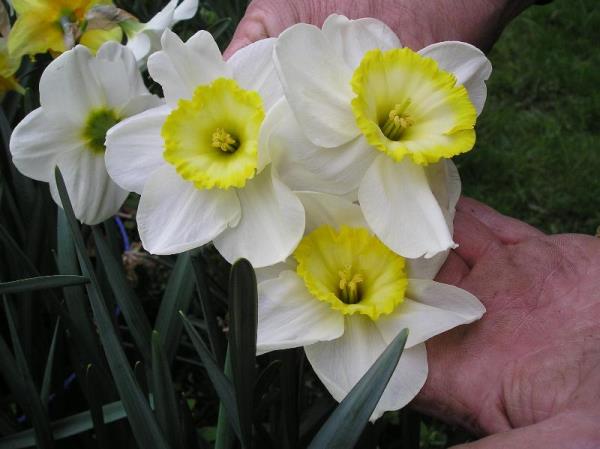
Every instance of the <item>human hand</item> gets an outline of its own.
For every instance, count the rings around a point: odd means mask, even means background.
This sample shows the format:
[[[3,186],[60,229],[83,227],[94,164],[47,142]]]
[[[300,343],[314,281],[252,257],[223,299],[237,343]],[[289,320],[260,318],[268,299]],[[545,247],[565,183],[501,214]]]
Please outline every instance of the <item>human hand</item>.
[[[454,448],[475,449],[572,449],[600,447],[600,341],[600,239],[583,235],[568,234],[549,236],[522,222],[502,215],[475,200],[461,198],[455,220],[455,240],[461,246],[451,253],[436,280],[456,285],[476,295],[488,310],[480,321],[442,334],[427,342],[430,375],[414,404],[417,409],[464,426],[479,434],[494,434],[477,442]]]
[[[277,37],[283,30],[296,23],[303,22],[321,26],[326,18],[333,13],[343,14],[352,19],[370,17],[383,21],[397,33],[403,45],[416,50],[432,43],[449,40],[457,40],[470,43],[485,51],[489,50],[507,23],[524,9],[531,4],[532,0],[363,0],[253,0],[248,7],[225,54],[227,58],[239,49],[255,41],[269,37]]]

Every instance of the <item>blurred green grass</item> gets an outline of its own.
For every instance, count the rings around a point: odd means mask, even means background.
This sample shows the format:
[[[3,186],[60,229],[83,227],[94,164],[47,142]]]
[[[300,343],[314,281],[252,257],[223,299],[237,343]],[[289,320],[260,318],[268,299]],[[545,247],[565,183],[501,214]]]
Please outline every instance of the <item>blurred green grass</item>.
[[[463,182],[464,194],[477,198],[504,213],[513,216],[551,233],[568,232],[594,233],[600,224],[600,91],[597,87],[600,83],[600,10],[596,0],[556,0],[549,5],[532,7],[511,23],[489,55],[494,68],[488,87],[487,103],[478,123],[478,141],[475,150],[457,159]]]

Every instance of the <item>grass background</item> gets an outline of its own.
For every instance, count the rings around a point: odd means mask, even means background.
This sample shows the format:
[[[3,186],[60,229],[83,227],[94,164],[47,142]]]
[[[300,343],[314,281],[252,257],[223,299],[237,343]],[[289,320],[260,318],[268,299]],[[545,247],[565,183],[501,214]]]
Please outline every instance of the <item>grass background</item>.
[[[464,193],[480,200],[506,214],[516,217],[551,233],[567,232],[594,233],[600,224],[600,89],[600,50],[600,9],[596,0],[556,0],[548,5],[532,7],[510,24],[490,54],[493,70],[488,86],[488,99],[478,125],[478,139],[475,150],[456,159],[463,181]]]

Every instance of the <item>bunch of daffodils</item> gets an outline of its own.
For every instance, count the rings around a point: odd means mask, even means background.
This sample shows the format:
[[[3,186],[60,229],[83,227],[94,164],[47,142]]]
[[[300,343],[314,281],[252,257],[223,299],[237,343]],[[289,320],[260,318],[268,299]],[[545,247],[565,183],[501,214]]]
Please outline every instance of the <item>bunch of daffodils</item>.
[[[458,288],[433,281],[451,248],[455,207],[460,194],[460,178],[451,158],[474,148],[475,123],[484,103],[491,64],[479,50],[462,42],[440,42],[416,52],[402,47],[396,35],[382,22],[372,19],[350,20],[337,14],[329,17],[321,29],[304,23],[293,26],[276,39],[267,39],[248,45],[225,62],[211,34],[201,30],[185,42],[168,29],[176,21],[191,16],[197,7],[196,0],[172,1],[145,27],[123,27],[131,35],[127,48],[112,42],[101,47],[96,56],[80,45],[51,62],[40,83],[41,107],[23,120],[10,139],[13,162],[25,175],[47,182],[58,202],[51,174],[56,165],[62,170],[78,219],[92,225],[113,215],[130,191],[140,195],[137,213],[138,230],[145,250],[155,254],[177,254],[211,242],[228,262],[245,257],[258,269],[258,352],[302,346],[318,377],[336,400],[342,400],[402,328],[410,329],[404,353],[371,419],[404,406],[418,393],[428,377],[426,339],[480,318],[486,310],[473,295]],[[148,74],[163,88],[164,100],[149,95],[139,74],[137,61],[147,56]]]

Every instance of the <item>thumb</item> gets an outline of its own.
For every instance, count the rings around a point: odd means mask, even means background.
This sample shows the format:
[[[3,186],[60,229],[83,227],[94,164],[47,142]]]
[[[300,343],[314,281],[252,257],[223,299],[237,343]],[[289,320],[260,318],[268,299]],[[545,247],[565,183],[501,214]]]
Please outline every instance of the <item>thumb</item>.
[[[230,43],[223,54],[225,59],[229,59],[236,51],[256,41],[266,38],[270,36],[267,30],[265,22],[258,17],[251,15],[247,13],[241,20]]]
[[[564,413],[538,423],[524,427],[492,435],[475,442],[452,447],[449,449],[505,449],[509,448],[520,449],[555,449],[597,447],[600,440],[600,431],[596,430],[597,422],[594,424],[589,417],[587,419],[579,414],[578,418],[571,414]]]

